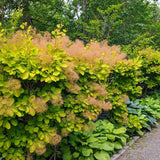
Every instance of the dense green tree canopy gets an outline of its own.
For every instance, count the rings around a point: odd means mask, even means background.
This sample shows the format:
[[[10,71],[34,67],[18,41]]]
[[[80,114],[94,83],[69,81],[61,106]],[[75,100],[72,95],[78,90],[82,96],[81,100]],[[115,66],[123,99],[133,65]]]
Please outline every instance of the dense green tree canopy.
[[[23,9],[22,16],[19,20],[19,25],[23,22],[27,22],[28,24],[36,27],[42,34],[45,30],[50,32],[55,29],[57,24],[63,24],[65,29],[67,30],[67,33],[72,40],[74,40],[77,38],[82,39],[86,44],[92,39],[99,41],[106,39],[111,45],[115,44],[122,45],[127,45],[129,44],[138,37],[141,36],[147,32],[149,33],[150,37],[153,36],[154,46],[158,45],[159,41],[160,17],[160,10],[157,4],[156,5],[157,0],[154,1],[155,3],[145,0],[38,0],[40,1],[32,0],[1,0],[0,18],[4,26],[9,26],[10,20],[12,18],[16,18],[13,15],[15,9]]]

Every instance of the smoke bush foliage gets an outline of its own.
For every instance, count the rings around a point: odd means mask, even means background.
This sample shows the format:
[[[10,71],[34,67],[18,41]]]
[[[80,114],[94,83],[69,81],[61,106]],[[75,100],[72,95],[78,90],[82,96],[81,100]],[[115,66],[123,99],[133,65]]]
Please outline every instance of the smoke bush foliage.
[[[160,84],[160,56],[159,51],[154,50],[150,48],[143,50],[139,52],[139,55],[142,60],[142,64],[143,64],[141,68],[142,72],[142,78],[141,76],[143,86],[145,89],[150,88],[150,89],[154,87],[158,87]]]
[[[0,146],[0,152],[5,159],[19,160],[30,159],[34,154],[48,156],[51,154],[48,149],[59,144],[63,137],[67,136],[69,132],[82,130],[89,120],[95,121],[102,110],[110,111],[115,120],[121,123],[127,123],[127,111],[126,106],[123,102],[130,97],[141,94],[141,88],[137,87],[140,63],[135,60],[126,60],[126,54],[120,52],[120,47],[116,46],[109,47],[106,42],[92,42],[85,47],[81,41],[71,42],[64,34],[61,30],[62,26],[58,25],[58,29],[52,32],[52,35],[46,32],[43,36],[36,33],[36,30],[30,27],[26,30],[18,31],[11,36],[6,38],[1,29],[0,58]],[[20,28],[26,28],[24,23]]]

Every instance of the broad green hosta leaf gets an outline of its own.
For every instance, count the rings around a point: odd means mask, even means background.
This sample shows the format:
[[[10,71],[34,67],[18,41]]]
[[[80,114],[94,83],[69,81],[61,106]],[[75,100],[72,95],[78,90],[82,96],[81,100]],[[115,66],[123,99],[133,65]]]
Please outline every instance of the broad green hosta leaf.
[[[87,157],[85,157],[81,156],[80,158],[79,156],[78,160],[95,160],[93,156]],[[76,159],[76,160],[77,160],[77,159]]]
[[[102,131],[102,130],[106,132],[107,133],[113,132],[111,131],[114,129],[114,125],[108,121],[106,120],[102,120],[104,121],[100,120],[95,123],[97,130],[98,131]]]
[[[114,143],[114,148],[120,150],[118,149],[122,149],[122,146],[118,141]]]
[[[126,128],[124,127],[120,127],[122,128],[115,129],[113,130],[113,134],[124,134],[126,132]]]
[[[70,147],[65,145],[66,146],[62,146],[61,148],[63,152],[63,158],[62,156],[63,160],[73,160],[73,158],[71,152]]]
[[[127,141],[125,137],[121,137],[121,139],[120,137],[122,145],[126,145],[126,141]]]
[[[108,139],[112,141],[115,141],[115,135],[111,134],[105,134]]]
[[[97,160],[110,160],[110,157],[108,153],[104,151],[100,151],[99,153],[99,151],[94,154],[94,155]]]
[[[133,114],[139,115],[139,113],[135,110],[137,109],[129,108],[128,106],[127,111],[128,109],[128,113]]]
[[[138,134],[142,136],[143,135],[145,134],[140,130],[136,132],[138,133]]]
[[[99,143],[100,142],[106,142],[108,138],[106,137],[97,137]]]
[[[150,123],[152,124],[156,124],[157,122],[157,120],[156,119],[152,117],[147,115],[147,119],[148,118]]]
[[[93,150],[87,147],[83,147],[82,150],[83,157],[84,156],[90,156],[91,153],[93,153]]]
[[[87,143],[90,143],[98,141],[99,140],[95,137],[92,136],[87,139]]]
[[[99,142],[94,142],[89,144],[90,147],[93,148],[94,148],[107,151],[113,151],[114,149],[114,143],[106,141],[106,142],[101,143]]]
[[[73,154],[73,158],[78,158],[79,157],[79,153],[78,152],[74,152]]]

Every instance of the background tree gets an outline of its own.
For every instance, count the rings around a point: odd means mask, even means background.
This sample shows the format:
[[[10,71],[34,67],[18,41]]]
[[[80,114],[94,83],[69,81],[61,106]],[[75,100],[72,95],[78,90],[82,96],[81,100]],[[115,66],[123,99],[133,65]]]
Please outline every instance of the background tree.
[[[67,30],[67,35],[73,40],[80,39],[87,43],[92,39],[99,41],[103,40],[107,40],[110,45],[128,45],[134,40],[141,36],[147,32],[150,34],[150,37],[155,36],[153,39],[155,48],[159,43],[159,38],[160,14],[160,10],[157,4],[155,4],[159,1],[155,1],[155,3],[145,0],[70,0],[66,1],[62,0],[38,0],[40,1],[32,0],[1,0],[0,5],[0,18],[4,26],[9,25],[10,21],[13,17],[13,11],[19,8],[23,8],[22,16],[19,20],[19,26],[22,22],[26,22],[30,25],[36,27],[39,32],[49,31],[50,32],[55,29],[57,24],[63,24],[65,29]]]

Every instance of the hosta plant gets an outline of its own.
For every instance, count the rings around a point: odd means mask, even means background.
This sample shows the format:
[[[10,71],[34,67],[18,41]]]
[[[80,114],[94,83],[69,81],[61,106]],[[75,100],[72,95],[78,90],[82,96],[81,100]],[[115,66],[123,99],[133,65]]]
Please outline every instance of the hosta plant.
[[[142,99],[139,101],[140,105],[148,106],[148,108],[147,112],[151,114],[154,118],[159,119],[160,119],[160,102],[159,97],[154,97],[154,95],[152,96],[148,96],[144,99]]]
[[[157,117],[155,116],[157,113],[157,112],[153,110],[153,109],[148,106],[150,105],[146,103],[144,106],[144,102],[142,106],[142,101],[145,101],[145,99],[138,100],[138,99],[134,102],[129,100],[125,102],[127,105],[127,109],[129,114],[128,119],[129,123],[128,124],[128,131],[133,133],[136,132],[140,134],[142,134],[141,129],[144,128],[149,129],[147,130],[151,131],[151,126],[155,125],[157,122]]]
[[[126,140],[128,136],[124,133],[127,131],[125,127],[116,126],[107,120],[99,120],[95,123],[91,122],[84,126],[83,131],[75,132],[76,133],[71,133],[68,138],[64,139],[61,145],[63,160],[109,160],[111,155],[116,152],[120,149],[126,144]]]

